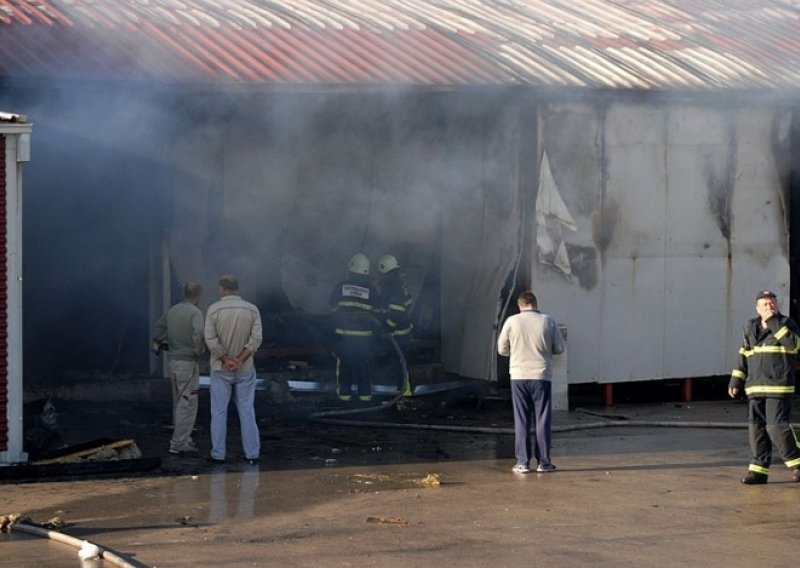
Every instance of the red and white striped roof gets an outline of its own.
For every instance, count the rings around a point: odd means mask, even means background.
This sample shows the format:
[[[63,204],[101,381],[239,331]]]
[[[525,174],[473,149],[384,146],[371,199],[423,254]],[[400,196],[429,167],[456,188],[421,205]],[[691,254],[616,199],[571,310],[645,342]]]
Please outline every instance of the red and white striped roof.
[[[800,0],[340,0],[0,0],[0,76],[227,82],[282,85],[417,85],[447,87],[469,85],[524,85],[629,89],[794,89],[800,87]]]

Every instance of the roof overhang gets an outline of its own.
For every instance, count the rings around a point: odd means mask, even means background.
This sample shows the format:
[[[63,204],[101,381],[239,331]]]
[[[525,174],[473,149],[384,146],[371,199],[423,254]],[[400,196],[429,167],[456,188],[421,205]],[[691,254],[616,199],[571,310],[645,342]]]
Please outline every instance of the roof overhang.
[[[12,113],[0,111],[0,132],[4,134],[21,134],[30,133],[32,130],[32,124],[28,123],[26,115]]]

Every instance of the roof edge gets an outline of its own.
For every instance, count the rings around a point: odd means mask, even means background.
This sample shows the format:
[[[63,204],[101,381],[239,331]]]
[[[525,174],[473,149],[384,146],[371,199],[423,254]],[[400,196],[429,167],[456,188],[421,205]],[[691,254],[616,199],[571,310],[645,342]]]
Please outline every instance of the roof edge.
[[[0,122],[17,123],[21,123],[23,124],[28,122],[26,115],[12,113],[0,111]]]

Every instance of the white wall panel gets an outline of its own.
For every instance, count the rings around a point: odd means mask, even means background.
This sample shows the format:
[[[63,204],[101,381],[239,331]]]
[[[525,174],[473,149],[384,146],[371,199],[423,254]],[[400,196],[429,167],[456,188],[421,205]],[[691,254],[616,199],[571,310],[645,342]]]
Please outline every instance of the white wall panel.
[[[731,303],[728,292],[728,258],[718,257],[672,259],[668,264],[664,317],[664,366],[660,376],[671,377],[709,376],[728,372],[732,367],[726,347],[728,332],[732,325],[730,307]]]
[[[616,258],[607,260],[604,265],[602,312],[602,325],[599,337],[602,357],[595,375],[600,382],[660,377],[663,362],[664,276],[664,258],[632,259]],[[570,357],[577,357],[573,352],[577,347],[573,344]],[[574,366],[570,360],[570,370]]]
[[[729,243],[723,232],[730,231],[730,182],[735,174],[735,163],[729,163],[729,148],[734,139],[730,116],[708,108],[678,107],[665,110],[667,150],[666,155],[667,256],[664,334],[664,377],[708,376],[728,371],[730,366],[726,359],[726,330],[730,325],[730,299],[727,293],[732,276],[732,264],[728,260]]]
[[[571,274],[534,261],[532,276],[533,287],[545,301],[545,309],[569,328],[570,347],[569,382],[612,382],[728,374],[741,338],[741,326],[752,316],[755,292],[767,286],[780,294],[782,310],[788,311],[789,276],[786,213],[776,154],[780,154],[788,116],[775,118],[774,112],[678,105],[613,105],[606,107],[572,104],[544,107],[540,110],[541,144],[553,172],[553,181],[575,220],[576,231],[562,233],[573,264],[596,253],[597,280],[582,278],[574,267]],[[580,184],[567,174],[571,160],[579,162],[583,179]]]

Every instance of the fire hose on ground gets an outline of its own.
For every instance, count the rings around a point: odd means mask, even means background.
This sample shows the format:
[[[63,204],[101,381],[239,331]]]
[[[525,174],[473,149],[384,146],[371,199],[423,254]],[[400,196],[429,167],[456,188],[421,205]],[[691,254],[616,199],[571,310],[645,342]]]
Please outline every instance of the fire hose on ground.
[[[86,540],[81,540],[58,531],[31,524],[27,518],[10,515],[1,517],[4,521],[3,526],[4,530],[22,532],[46,538],[77,548],[80,558],[86,560],[93,558],[100,558],[109,563],[120,568],[141,568],[141,564],[133,564],[112,551]]]
[[[393,406],[398,401],[394,400],[381,405],[367,408],[327,411],[315,413],[309,416],[311,420],[320,423],[345,426],[365,426],[388,429],[425,430],[451,432],[503,435],[514,435],[514,428],[486,427],[470,427],[466,426],[387,422],[352,420],[333,418],[331,416],[378,411]],[[749,425],[740,423],[720,422],[689,421],[685,422],[675,421],[626,420],[624,421],[594,422],[581,424],[563,425],[556,425],[552,427],[552,432],[556,433],[616,427],[650,427],[683,428],[728,429],[746,429]]]
[[[407,394],[409,386],[409,374],[406,360],[401,348],[391,333],[388,338],[400,362],[404,379],[404,383],[395,397],[378,405],[348,409],[340,409],[316,412],[309,415],[309,419],[319,423],[344,426],[366,426],[385,429],[427,430],[436,431],[504,435],[514,435],[514,428],[484,427],[475,427],[447,425],[350,420],[335,417],[371,413],[395,407]],[[683,428],[734,429],[746,429],[749,425],[740,423],[703,421],[666,421],[632,420],[608,416],[617,420],[591,422],[582,424],[556,425],[552,426],[552,432],[556,433],[616,427],[650,427]]]

